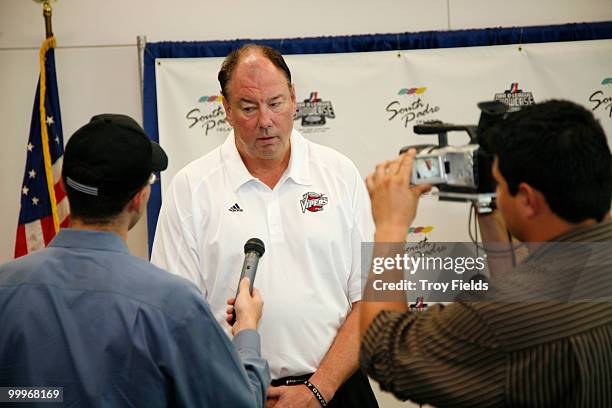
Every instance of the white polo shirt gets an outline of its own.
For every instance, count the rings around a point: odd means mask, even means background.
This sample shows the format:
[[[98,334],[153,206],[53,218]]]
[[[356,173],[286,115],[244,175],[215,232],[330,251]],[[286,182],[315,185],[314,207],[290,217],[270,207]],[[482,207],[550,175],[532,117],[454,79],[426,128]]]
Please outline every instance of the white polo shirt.
[[[330,347],[353,302],[361,300],[360,242],[373,240],[373,227],[369,199],[364,182],[353,163],[335,150],[307,141],[295,129],[291,136],[291,156],[287,169],[273,190],[249,173],[238,153],[232,132],[221,146],[185,167],[176,175],[164,197],[156,232],[151,261],[158,266],[193,281],[200,289],[209,302],[215,317],[229,335],[230,328],[226,321],[226,300],[235,295],[244,257],[244,243],[252,237],[261,238],[267,250],[260,260],[254,284],[263,295],[264,309],[259,328],[262,341],[262,355],[269,361],[273,379],[314,372]]]

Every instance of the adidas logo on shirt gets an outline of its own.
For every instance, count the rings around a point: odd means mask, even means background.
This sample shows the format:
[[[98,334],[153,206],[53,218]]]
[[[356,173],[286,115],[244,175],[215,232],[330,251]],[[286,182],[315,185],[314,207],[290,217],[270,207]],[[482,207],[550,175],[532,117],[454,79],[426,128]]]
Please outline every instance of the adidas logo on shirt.
[[[241,212],[244,210],[237,204],[239,203],[236,203],[228,209],[230,210],[228,211],[233,212]]]

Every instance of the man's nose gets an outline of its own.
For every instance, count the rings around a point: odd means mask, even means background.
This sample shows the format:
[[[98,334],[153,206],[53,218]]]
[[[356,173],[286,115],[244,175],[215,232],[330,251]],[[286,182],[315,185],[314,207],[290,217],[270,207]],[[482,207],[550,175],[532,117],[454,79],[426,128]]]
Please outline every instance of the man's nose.
[[[272,113],[268,107],[265,107],[259,110],[259,117],[258,119],[260,128],[264,129],[269,128],[272,126]]]

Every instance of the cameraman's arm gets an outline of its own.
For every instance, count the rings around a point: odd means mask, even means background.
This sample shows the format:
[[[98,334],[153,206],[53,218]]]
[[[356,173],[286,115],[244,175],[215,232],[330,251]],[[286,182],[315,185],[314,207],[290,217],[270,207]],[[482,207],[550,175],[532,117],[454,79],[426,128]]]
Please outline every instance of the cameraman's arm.
[[[479,229],[484,243],[491,242],[495,242],[508,243],[508,238],[507,227],[498,209],[494,209],[491,213],[481,214],[477,215],[478,219]]]
[[[415,149],[411,150],[392,161],[383,162],[376,167],[375,171],[366,178],[366,182],[371,200],[373,218],[376,225],[374,256],[394,256],[398,245],[404,242],[407,231],[416,215],[419,197],[432,187],[428,185],[410,186],[413,162],[415,155]],[[380,302],[373,302],[371,296],[371,282],[374,275],[370,274],[362,300],[360,330],[360,335],[363,335],[372,321],[380,311],[385,310],[405,311],[407,309],[405,296],[402,292],[398,292],[397,298],[390,301]],[[394,279],[391,275],[402,276],[403,270],[390,270],[386,278]]]
[[[506,273],[511,272],[515,265],[524,259],[526,255],[525,251],[519,250],[517,252],[516,247],[519,242],[510,235],[505,222],[499,210],[495,210],[491,213],[478,215],[478,224],[482,239],[483,246],[487,255],[487,260],[490,276],[497,278],[503,277]],[[515,249],[513,254],[513,246]]]

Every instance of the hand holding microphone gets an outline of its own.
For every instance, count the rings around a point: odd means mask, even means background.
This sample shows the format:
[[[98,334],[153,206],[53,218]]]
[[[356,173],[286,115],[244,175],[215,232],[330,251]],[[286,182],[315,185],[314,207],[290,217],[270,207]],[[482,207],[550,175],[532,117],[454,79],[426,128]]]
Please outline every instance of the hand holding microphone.
[[[263,301],[258,290],[253,288],[253,284],[257,269],[259,259],[266,250],[262,241],[256,238],[250,238],[244,246],[245,257],[240,277],[238,290],[235,298],[228,299],[227,318],[228,323],[233,326],[231,331],[234,335],[244,329],[256,329],[258,321],[261,317],[263,305]]]
[[[232,334],[235,335],[240,331],[246,329],[256,329],[262,314],[263,305],[263,301],[258,290],[254,287],[252,294],[249,293],[250,278],[246,277],[240,282],[237,298],[232,298],[228,300],[227,317],[227,321],[232,327]],[[236,314],[235,322],[231,323],[234,316],[234,311]]]

